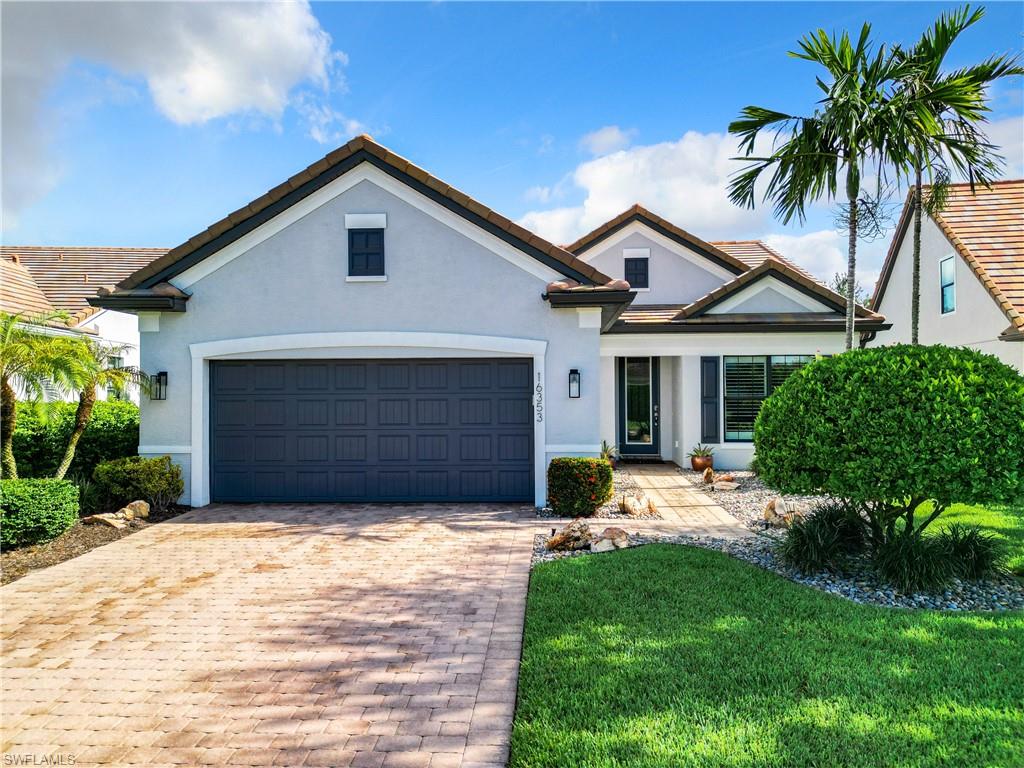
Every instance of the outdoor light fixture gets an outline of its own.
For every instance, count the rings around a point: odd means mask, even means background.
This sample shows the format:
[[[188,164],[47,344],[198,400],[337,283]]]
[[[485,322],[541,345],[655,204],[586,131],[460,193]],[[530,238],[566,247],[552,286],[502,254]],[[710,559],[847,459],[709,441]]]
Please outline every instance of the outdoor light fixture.
[[[156,374],[150,376],[150,381],[151,385],[150,400],[166,400],[167,393],[168,375],[167,371],[162,371]]]
[[[580,398],[581,384],[581,375],[579,369],[571,369],[569,372],[569,397],[574,399],[576,398]]]

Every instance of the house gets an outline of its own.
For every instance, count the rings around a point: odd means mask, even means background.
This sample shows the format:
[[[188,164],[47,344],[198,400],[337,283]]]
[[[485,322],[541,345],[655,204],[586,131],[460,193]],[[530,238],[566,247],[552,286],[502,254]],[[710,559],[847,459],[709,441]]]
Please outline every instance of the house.
[[[119,281],[164,253],[167,249],[143,248],[0,246],[0,311],[31,316],[64,311],[69,317],[67,323],[51,323],[51,331],[86,335],[101,342],[125,347],[116,363],[120,365],[139,366],[139,350],[138,320],[133,314],[96,308],[89,305],[88,300],[100,286]],[[138,401],[138,391],[124,393],[133,400]],[[108,392],[98,392],[99,399],[106,399]]]
[[[920,277],[919,343],[970,347],[994,355],[1024,373],[1024,179],[995,182],[990,188],[978,187],[972,192],[969,184],[952,184],[946,204],[940,213],[925,214],[922,219]],[[913,261],[912,208],[909,194],[876,287],[872,306],[885,316],[893,327],[876,335],[871,344],[887,344],[911,341],[911,306]]]
[[[565,248],[546,241],[362,135],[91,299],[95,307],[139,314],[143,367],[166,381],[165,399],[143,400],[140,454],[168,454],[185,469],[188,485],[183,501],[199,507],[214,501],[489,501],[546,503],[546,461],[558,455],[597,456],[604,439],[631,457],[682,461],[696,442],[714,443],[720,467],[743,467],[752,458],[751,429],[760,401],[786,375],[817,355],[843,350],[843,299],[759,242],[708,243],[637,206]],[[856,327],[865,332],[888,327],[882,316],[859,307]]]

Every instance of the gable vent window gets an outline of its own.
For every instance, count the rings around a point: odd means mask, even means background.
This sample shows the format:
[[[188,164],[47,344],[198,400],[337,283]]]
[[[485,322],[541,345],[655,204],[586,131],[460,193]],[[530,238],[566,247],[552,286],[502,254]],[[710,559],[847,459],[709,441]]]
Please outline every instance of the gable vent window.
[[[385,276],[384,247],[384,229],[349,229],[349,276],[357,277],[380,276]]]
[[[624,277],[632,289],[644,289],[649,288],[649,270],[648,272],[649,259],[645,257],[626,257],[625,262]]]
[[[777,356],[724,356],[724,404],[725,438],[726,442],[748,442],[753,440],[754,423],[763,401],[794,372],[814,360],[813,355],[781,355]]]
[[[956,306],[955,279],[955,262],[954,257],[950,256],[941,260],[939,264],[940,280],[940,305],[942,314],[954,313]]]

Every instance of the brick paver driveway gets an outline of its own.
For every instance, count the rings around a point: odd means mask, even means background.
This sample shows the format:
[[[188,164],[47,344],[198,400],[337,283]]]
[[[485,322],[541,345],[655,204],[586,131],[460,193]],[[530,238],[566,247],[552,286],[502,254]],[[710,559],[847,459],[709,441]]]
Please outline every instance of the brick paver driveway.
[[[369,766],[497,766],[507,759],[532,538],[532,527],[515,522],[522,513],[499,506],[293,506],[213,506],[147,529],[58,566],[31,574],[0,591],[3,607],[3,749],[6,764],[20,755],[50,755],[80,765],[186,764]]]

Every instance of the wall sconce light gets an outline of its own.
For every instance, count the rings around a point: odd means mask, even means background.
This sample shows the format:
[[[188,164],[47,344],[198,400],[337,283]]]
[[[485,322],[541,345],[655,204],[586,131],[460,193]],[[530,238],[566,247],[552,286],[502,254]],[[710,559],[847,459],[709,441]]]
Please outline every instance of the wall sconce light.
[[[581,397],[581,372],[577,369],[571,369],[569,372],[569,397],[575,399]]]
[[[166,400],[167,394],[168,374],[165,370],[151,376],[150,381],[151,386],[150,391],[150,400]]]

